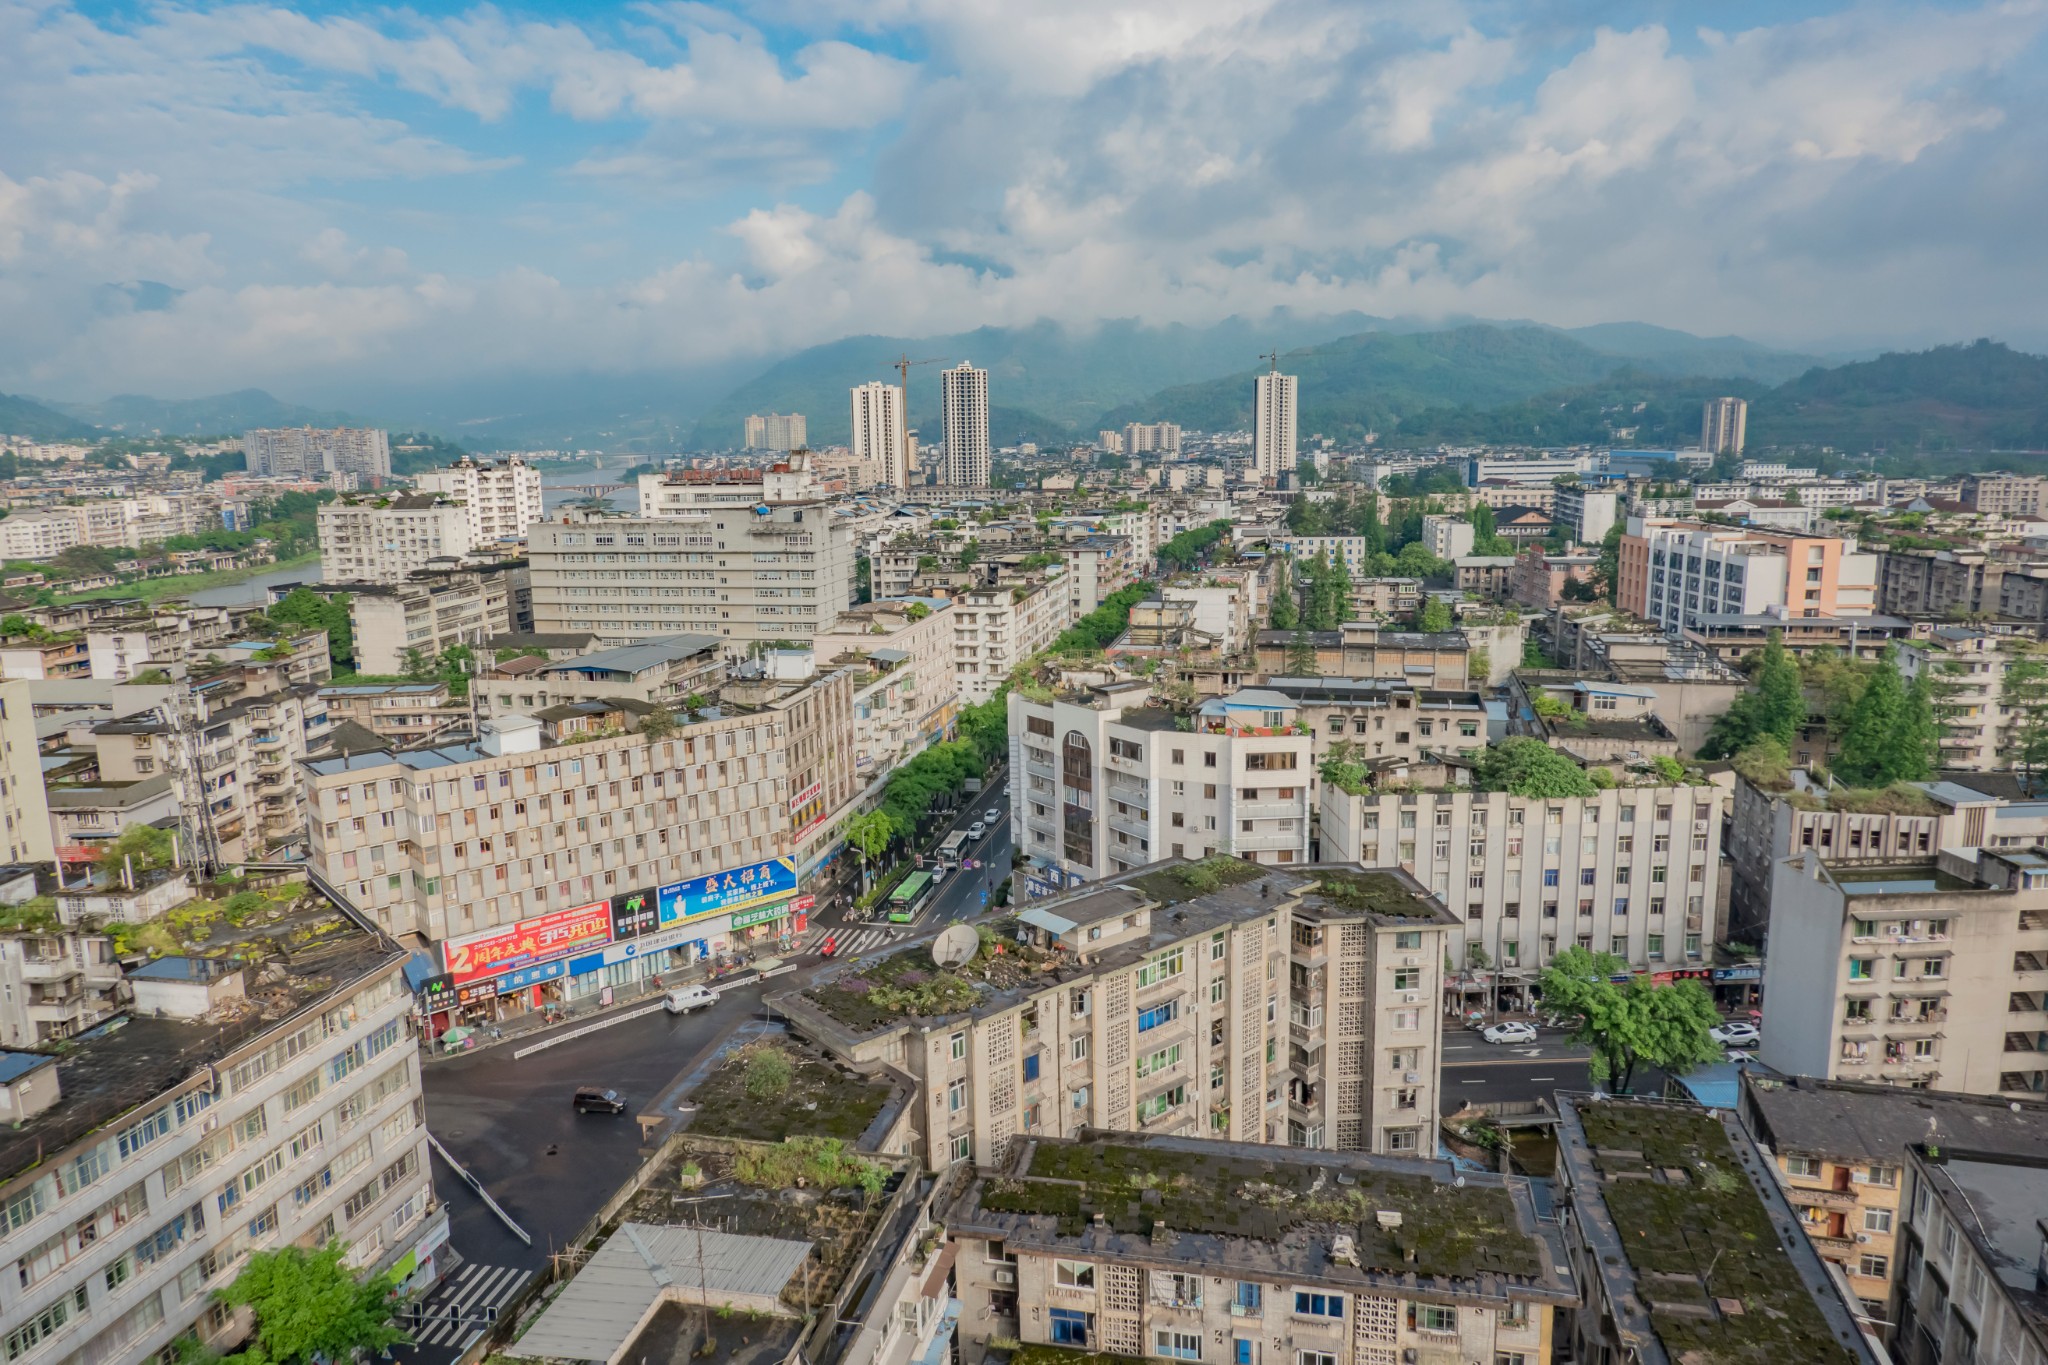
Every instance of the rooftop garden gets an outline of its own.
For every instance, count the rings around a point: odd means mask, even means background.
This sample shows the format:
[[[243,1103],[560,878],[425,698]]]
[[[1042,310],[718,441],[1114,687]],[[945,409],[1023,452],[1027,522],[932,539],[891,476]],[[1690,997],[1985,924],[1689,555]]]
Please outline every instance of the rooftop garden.
[[[1392,874],[1384,871],[1338,872],[1319,870],[1315,874],[1317,880],[1316,897],[1340,909],[1399,919],[1433,919],[1437,913],[1432,903]]]
[[[838,1022],[861,1033],[882,1028],[900,1019],[937,1017],[965,1012],[989,994],[1027,984],[1052,963],[1052,955],[1015,941],[1015,919],[1006,919],[993,926],[977,926],[982,945],[975,958],[960,968],[939,968],[925,944],[888,956],[859,970],[834,977],[806,992],[807,999]]]
[[[889,1092],[888,1086],[843,1071],[824,1061],[773,1042],[761,1042],[730,1053],[690,1097],[698,1108],[691,1132],[777,1143],[799,1133],[856,1142],[882,1109]]]
[[[1473,1183],[1458,1188],[1421,1176],[1275,1160],[1111,1144],[1042,1142],[1035,1147],[1025,1179],[990,1179],[983,1184],[980,1204],[984,1211],[1056,1217],[1061,1235],[1078,1236],[1098,1213],[1120,1234],[1147,1235],[1157,1220],[1170,1230],[1277,1242],[1304,1226],[1325,1225],[1354,1236],[1363,1270],[1469,1279],[1483,1272],[1535,1278],[1543,1269],[1536,1247],[1521,1227],[1512,1198],[1503,1187]],[[1398,1226],[1382,1227],[1381,1213],[1399,1214]]]
[[[1252,881],[1273,870],[1240,858],[1218,854],[1190,863],[1154,870],[1132,878],[1128,884],[1149,898],[1163,904],[1175,904],[1230,886]]]
[[[1603,1185],[1603,1195],[1659,1337],[1672,1359],[1768,1365],[1851,1361],[1779,1248],[1767,1211],[1746,1177],[1719,1121],[1704,1111],[1598,1102],[1579,1112]]]

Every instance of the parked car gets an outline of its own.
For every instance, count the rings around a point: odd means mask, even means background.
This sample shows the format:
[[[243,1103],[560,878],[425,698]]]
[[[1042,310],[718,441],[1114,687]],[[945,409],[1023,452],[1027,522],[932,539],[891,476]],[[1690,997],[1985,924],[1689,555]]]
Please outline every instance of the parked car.
[[[1725,1047],[1737,1047],[1752,1046],[1760,1042],[1760,1030],[1753,1024],[1739,1020],[1729,1022],[1709,1029],[1709,1036],[1716,1043]]]
[[[1494,1044],[1525,1044],[1537,1042],[1538,1032],[1532,1025],[1517,1021],[1508,1021],[1496,1024],[1482,1031],[1481,1037],[1487,1042]]]
[[[999,808],[992,808],[984,812],[984,820],[988,825],[992,826],[1001,819],[1002,813]]]
[[[595,1087],[579,1087],[575,1092],[572,1104],[578,1114],[598,1113],[621,1114],[625,1112],[626,1102],[617,1090]]]
[[[716,1002],[716,994],[701,986],[691,986],[669,991],[664,1002],[664,1009],[671,1014],[687,1014],[696,1010],[709,1007]]]
[[[987,832],[987,826],[983,823],[978,821],[970,825],[967,832],[971,840],[981,840]]]

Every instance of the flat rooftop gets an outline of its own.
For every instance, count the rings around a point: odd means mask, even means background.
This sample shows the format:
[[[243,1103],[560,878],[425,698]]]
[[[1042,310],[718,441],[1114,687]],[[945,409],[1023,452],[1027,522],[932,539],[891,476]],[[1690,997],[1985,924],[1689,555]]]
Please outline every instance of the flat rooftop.
[[[1847,1162],[1886,1158],[1903,1161],[1906,1149],[1922,1142],[1983,1153],[2048,1154],[2048,1104],[2012,1102],[2004,1099],[1798,1076],[1767,1076],[1751,1071],[1743,1079],[1744,1107],[1754,1114],[1759,1137],[1776,1152],[1817,1156]]]
[[[224,969],[248,968],[247,997],[230,1000],[205,1017],[189,1021],[117,1016],[68,1041],[57,1060],[62,1099],[52,1108],[21,1125],[0,1130],[0,1181],[8,1180],[134,1108],[155,1101],[234,1049],[381,968],[404,960],[407,954],[363,929],[318,894],[303,889],[289,902],[275,901],[236,924],[224,919],[205,925],[206,939],[181,947]],[[275,966],[274,980],[258,973]]]
[[[1210,1267],[1212,1272],[1372,1287],[1381,1285],[1528,1300],[1575,1301],[1562,1255],[1535,1217],[1527,1186],[1518,1178],[1458,1170],[1450,1163],[1214,1141],[1101,1133],[1075,1141],[1043,1139],[1028,1143],[1007,1171],[975,1180],[945,1218],[949,1228],[982,1230],[1013,1248],[1075,1252],[1141,1263]],[[1332,1259],[1338,1236],[1351,1239],[1358,1264]]]
[[[2048,1293],[2043,1292],[2039,1275],[2044,1220],[2048,1220],[2048,1163],[2039,1147],[2021,1156],[1961,1150],[1942,1142],[1938,1156],[1932,1143],[1919,1150],[1929,1183],[1951,1218],[1962,1228],[1998,1278],[2015,1307],[2035,1334],[2048,1334]]]

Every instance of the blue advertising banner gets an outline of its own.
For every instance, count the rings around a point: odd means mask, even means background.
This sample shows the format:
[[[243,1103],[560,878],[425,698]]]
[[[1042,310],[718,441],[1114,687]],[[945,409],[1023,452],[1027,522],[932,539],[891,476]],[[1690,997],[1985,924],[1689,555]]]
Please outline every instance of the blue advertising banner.
[[[747,908],[774,899],[794,895],[797,889],[797,875],[793,859],[781,858],[730,870],[658,887],[658,923],[664,927],[712,914]]]

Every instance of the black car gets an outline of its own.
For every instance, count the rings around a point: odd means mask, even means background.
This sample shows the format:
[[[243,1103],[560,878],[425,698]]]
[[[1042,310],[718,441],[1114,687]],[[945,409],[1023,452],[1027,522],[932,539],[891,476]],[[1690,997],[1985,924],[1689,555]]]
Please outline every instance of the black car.
[[[615,1090],[596,1087],[580,1087],[574,1092],[573,1107],[579,1113],[599,1113],[622,1114],[627,1107],[624,1098]]]

